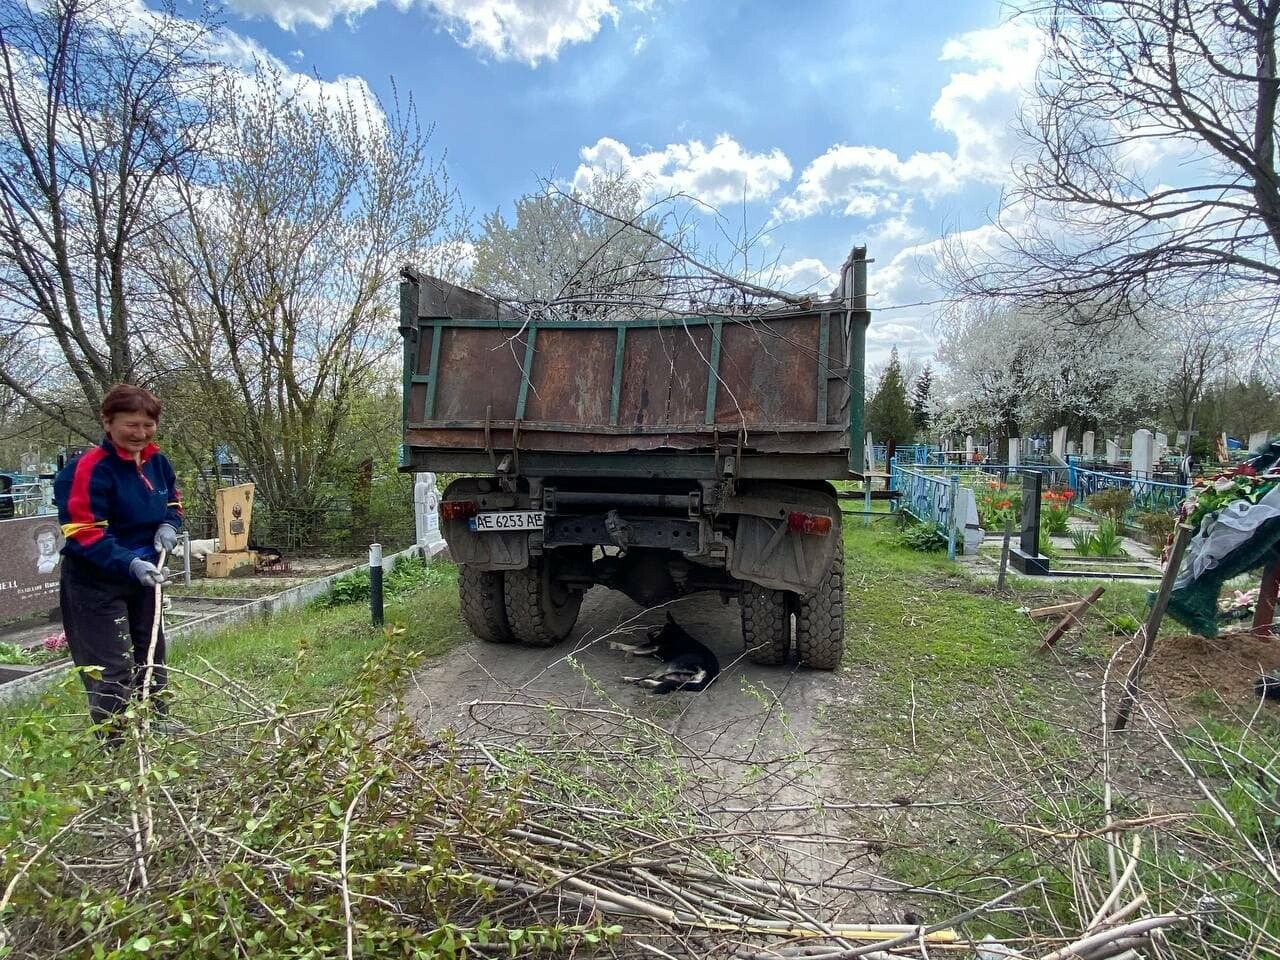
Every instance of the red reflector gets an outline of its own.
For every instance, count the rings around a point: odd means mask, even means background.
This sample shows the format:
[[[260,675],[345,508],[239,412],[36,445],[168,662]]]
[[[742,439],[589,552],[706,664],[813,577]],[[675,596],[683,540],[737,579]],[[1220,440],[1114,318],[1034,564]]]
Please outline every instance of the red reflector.
[[[458,501],[445,501],[440,504],[440,513],[443,520],[465,520],[475,516],[478,512],[476,502],[468,500],[460,500]]]
[[[819,535],[828,535],[832,527],[832,521],[830,517],[825,515],[816,515],[798,512],[791,512],[788,517],[788,524],[790,531],[806,534]]]

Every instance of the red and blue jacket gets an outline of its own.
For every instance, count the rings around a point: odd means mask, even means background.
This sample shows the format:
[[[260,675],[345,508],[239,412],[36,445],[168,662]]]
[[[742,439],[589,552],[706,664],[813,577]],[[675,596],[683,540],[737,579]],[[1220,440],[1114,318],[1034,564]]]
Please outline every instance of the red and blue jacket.
[[[153,544],[157,528],[165,522],[180,530],[183,522],[182,506],[173,468],[155,444],[150,444],[142,451],[140,464],[127,454],[118,452],[108,438],[100,445],[69,461],[54,480],[54,498],[65,538],[62,554],[86,561],[121,579],[129,577],[129,564],[137,557],[153,562],[159,558]]]

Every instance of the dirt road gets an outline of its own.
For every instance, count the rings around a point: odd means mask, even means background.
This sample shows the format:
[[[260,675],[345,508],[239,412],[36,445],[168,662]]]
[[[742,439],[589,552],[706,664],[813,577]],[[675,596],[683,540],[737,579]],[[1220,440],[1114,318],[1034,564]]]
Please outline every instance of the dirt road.
[[[829,739],[819,730],[822,707],[842,686],[840,675],[797,668],[755,666],[744,659],[737,603],[724,604],[713,593],[689,597],[659,609],[645,611],[621,594],[597,588],[586,594],[578,624],[570,638],[558,646],[546,649],[475,643],[462,646],[423,669],[410,692],[410,707],[425,727],[465,726],[468,702],[502,700],[513,696],[568,705],[622,709],[655,722],[686,742],[713,751],[753,759],[778,752],[811,754],[810,761],[828,749]],[[609,641],[640,642],[648,626],[660,623],[667,612],[718,655],[723,672],[707,691],[656,696],[622,680],[624,675],[643,675],[659,665],[651,658],[632,658],[609,648]]]
[[[852,838],[847,814],[824,805],[846,801],[840,759],[848,750],[826,721],[829,706],[852,694],[849,676],[794,667],[760,667],[745,661],[736,601],[725,605],[713,593],[687,598],[662,609],[644,611],[624,596],[597,587],[586,595],[577,628],[566,642],[549,650],[471,642],[424,667],[408,690],[408,708],[423,726],[433,730],[451,728],[468,737],[495,736],[535,743],[614,734],[621,724],[653,723],[677,738],[685,762],[701,768],[703,785],[714,783],[714,810],[796,837],[786,871],[826,887],[836,875],[855,886],[871,880],[874,861],[862,843]],[[705,692],[653,695],[620,679],[626,675],[642,675],[657,666],[651,658],[630,659],[609,647],[609,639],[639,641],[647,626],[661,622],[668,609],[680,625],[716,652],[723,672]],[[885,916],[886,900],[873,891],[861,890],[848,907],[860,917]],[[851,900],[832,888],[832,900]],[[574,721],[547,733],[570,715]]]

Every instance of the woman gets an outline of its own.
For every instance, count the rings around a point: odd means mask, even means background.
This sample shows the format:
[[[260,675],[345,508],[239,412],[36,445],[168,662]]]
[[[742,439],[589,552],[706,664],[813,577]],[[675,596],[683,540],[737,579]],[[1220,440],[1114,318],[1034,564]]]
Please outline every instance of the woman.
[[[161,415],[161,403],[152,393],[134,385],[118,384],[109,389],[100,408],[105,437],[100,445],[71,460],[55,477],[54,491],[65,538],[59,598],[64,628],[73,662],[79,667],[100,666],[100,671],[80,670],[89,698],[90,715],[103,736],[119,735],[113,720],[125,709],[131,692],[141,690],[155,611],[158,585],[164,582],[164,571],[157,566],[159,551],[172,551],[184,517],[172,467],[152,441]],[[156,641],[150,696],[157,696],[166,684],[164,631]],[[163,698],[157,698],[156,708],[163,712]]]

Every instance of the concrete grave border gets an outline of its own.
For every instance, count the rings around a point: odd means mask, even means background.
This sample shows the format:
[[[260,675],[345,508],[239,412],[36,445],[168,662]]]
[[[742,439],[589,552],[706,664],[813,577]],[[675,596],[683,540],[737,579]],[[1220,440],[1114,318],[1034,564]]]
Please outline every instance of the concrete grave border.
[[[179,624],[166,631],[166,641],[171,647],[177,642],[212,632],[235,623],[266,616],[292,609],[331,591],[336,580],[367,569],[369,564],[363,563],[287,589],[279,593],[250,600],[227,609]],[[72,669],[71,663],[61,662],[30,673],[26,677],[0,684],[0,704],[6,704],[37,695],[64,678]],[[422,548],[416,544],[404,550],[385,556],[383,562],[384,573],[391,571],[401,559],[424,555]]]

